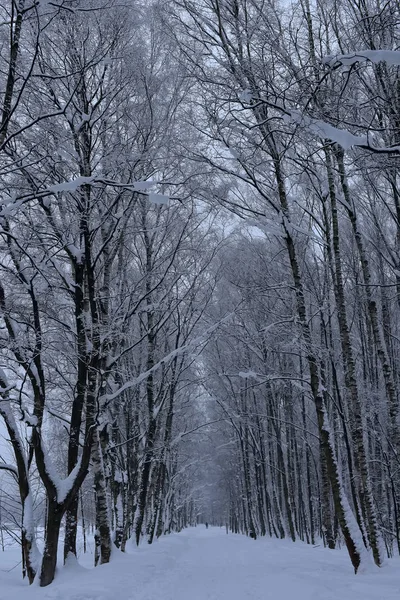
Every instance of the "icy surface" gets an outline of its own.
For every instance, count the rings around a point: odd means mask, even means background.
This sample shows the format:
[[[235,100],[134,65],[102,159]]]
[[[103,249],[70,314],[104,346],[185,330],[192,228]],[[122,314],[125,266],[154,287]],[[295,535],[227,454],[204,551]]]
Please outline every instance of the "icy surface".
[[[355,576],[345,550],[333,551],[296,542],[263,538],[255,541],[240,535],[226,534],[225,529],[201,526],[168,536],[150,546],[144,543],[139,549],[130,546],[128,555],[114,554],[111,564],[92,569],[86,569],[72,561],[60,570],[54,583],[43,590],[36,586],[29,588],[21,582],[17,568],[8,573],[2,572],[12,565],[7,561],[8,552],[0,553],[0,599],[27,600],[219,600],[398,600],[400,593],[400,564],[397,558],[382,570],[372,567],[368,572]],[[83,562],[87,565],[91,558],[86,554]]]

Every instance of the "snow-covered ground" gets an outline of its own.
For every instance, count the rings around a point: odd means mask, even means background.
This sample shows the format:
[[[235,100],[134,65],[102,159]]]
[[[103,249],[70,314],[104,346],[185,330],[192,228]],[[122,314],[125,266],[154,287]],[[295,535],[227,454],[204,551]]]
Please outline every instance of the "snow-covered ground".
[[[0,552],[0,600],[236,600],[400,600],[400,561],[394,561],[379,570],[372,566],[369,571],[355,576],[345,551],[332,551],[299,543],[267,539],[254,541],[240,535],[226,534],[224,529],[200,526],[161,539],[151,546],[143,544],[139,549],[131,547],[128,555],[115,554],[111,564],[90,570],[74,563],[60,570],[54,583],[47,588],[27,587],[20,579],[19,568],[6,572],[20,558],[14,550]],[[89,558],[86,554],[83,562],[88,563]]]

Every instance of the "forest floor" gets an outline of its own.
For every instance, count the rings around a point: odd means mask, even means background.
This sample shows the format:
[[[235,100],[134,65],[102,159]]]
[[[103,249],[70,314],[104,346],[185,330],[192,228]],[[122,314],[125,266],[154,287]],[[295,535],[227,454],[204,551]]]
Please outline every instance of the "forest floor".
[[[165,537],[150,546],[144,544],[138,549],[131,547],[128,554],[114,553],[112,562],[96,569],[89,569],[75,563],[59,569],[55,582],[47,588],[29,587],[21,581],[19,567],[9,570],[19,559],[16,548],[0,553],[0,600],[392,600],[400,598],[400,560],[389,561],[381,570],[372,565],[364,572],[355,577],[345,550],[330,551],[319,546],[314,547],[301,543],[268,539],[252,540],[243,536],[225,533],[225,529],[211,527],[207,530],[204,525]],[[87,553],[82,562],[87,567],[91,558]]]

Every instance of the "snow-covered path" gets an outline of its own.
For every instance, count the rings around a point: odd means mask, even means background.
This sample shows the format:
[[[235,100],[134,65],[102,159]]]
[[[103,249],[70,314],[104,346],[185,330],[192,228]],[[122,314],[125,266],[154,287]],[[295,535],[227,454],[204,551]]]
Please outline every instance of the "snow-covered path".
[[[138,549],[132,548],[130,554],[114,556],[112,563],[96,569],[85,569],[75,564],[61,570],[55,582],[47,588],[28,588],[16,579],[16,575],[0,573],[0,600],[7,600],[200,600],[392,600],[400,598],[400,563],[396,561],[380,570],[371,567],[371,572],[354,576],[345,551],[332,551],[299,543],[266,539],[254,541],[239,535],[226,534],[224,529],[199,527],[163,538],[151,546],[144,545]],[[2,567],[2,557],[0,553],[0,570]]]

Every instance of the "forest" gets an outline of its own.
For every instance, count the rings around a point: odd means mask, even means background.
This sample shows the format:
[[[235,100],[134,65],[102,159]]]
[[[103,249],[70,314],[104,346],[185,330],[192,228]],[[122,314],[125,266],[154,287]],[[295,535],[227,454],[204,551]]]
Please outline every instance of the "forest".
[[[400,4],[396,0],[1,0],[0,5],[0,514],[1,552],[5,536],[20,543],[22,576],[45,587],[53,582],[60,551],[65,561],[77,553],[77,538],[95,536],[95,565],[108,563],[115,547],[124,552],[128,544],[150,544],[163,535],[205,522],[257,539],[264,536],[346,549],[355,574],[371,556],[377,566],[400,554]]]

